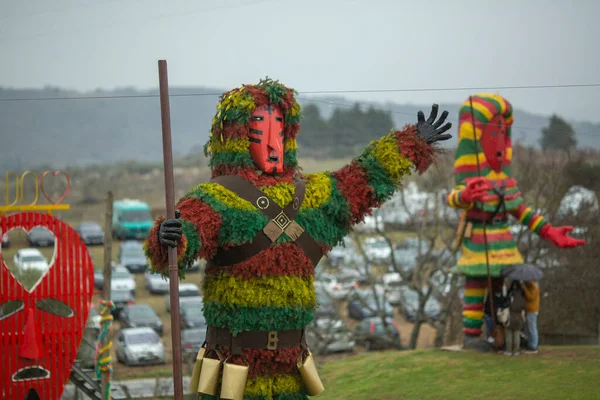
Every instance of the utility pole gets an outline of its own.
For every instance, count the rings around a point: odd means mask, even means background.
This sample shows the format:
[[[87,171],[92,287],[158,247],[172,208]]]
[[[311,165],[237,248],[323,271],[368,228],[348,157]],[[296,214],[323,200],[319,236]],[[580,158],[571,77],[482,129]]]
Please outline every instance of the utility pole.
[[[111,300],[111,288],[112,266],[112,228],[113,206],[113,195],[112,191],[108,191],[106,196],[105,211],[104,238],[104,268],[103,297],[106,303]],[[102,393],[105,394],[110,384],[111,375],[105,375],[105,378],[101,380],[102,386]],[[107,333],[101,340],[100,348],[104,348],[109,342],[109,336]],[[110,392],[109,394],[109,400],[110,398]]]

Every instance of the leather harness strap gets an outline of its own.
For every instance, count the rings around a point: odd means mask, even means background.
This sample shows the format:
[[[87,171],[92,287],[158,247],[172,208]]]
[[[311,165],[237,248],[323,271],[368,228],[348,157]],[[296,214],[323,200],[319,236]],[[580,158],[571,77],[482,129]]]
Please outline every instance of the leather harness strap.
[[[250,182],[237,175],[227,175],[213,178],[211,182],[219,184],[236,194],[243,199],[249,202],[271,220],[264,229],[258,232],[251,242],[226,249],[219,248],[214,256],[210,261],[219,266],[228,266],[242,262],[256,255],[268,247],[284,232],[301,247],[307,256],[315,267],[322,257],[321,249],[313,238],[308,235],[301,226],[294,221],[304,199],[306,188],[304,181],[298,178],[294,178],[295,186],[295,192],[293,200],[282,209],[277,203]]]
[[[304,330],[266,331],[243,331],[234,336],[228,329],[212,326],[208,326],[206,335],[207,347],[210,350],[215,349],[219,346],[230,346],[232,355],[241,355],[243,349],[260,349],[275,350],[285,348],[292,348],[300,346],[304,349],[307,348]]]

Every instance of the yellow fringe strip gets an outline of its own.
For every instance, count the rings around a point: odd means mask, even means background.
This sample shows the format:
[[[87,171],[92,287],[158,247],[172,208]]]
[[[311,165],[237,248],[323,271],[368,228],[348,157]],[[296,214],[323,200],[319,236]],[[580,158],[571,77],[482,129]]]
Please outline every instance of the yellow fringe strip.
[[[284,143],[284,150],[286,151],[297,150],[298,146],[297,145],[297,141],[294,139],[286,139]]]
[[[268,187],[262,189],[264,193],[276,202],[279,207],[283,208],[293,200],[293,195],[295,191],[295,187],[294,184],[288,183],[282,183]]]
[[[302,388],[302,381],[300,375],[295,374],[293,375],[260,376],[248,380],[245,391],[245,396],[265,396],[262,398],[271,400],[276,395],[283,393],[294,393],[299,392]]]
[[[497,250],[499,251],[489,250],[489,258],[490,264],[502,265],[521,264],[525,262],[517,248],[508,250]],[[474,252],[463,246],[462,251],[462,256],[456,264],[460,266],[467,266],[486,263],[486,259],[485,252]]]
[[[477,289],[475,288],[471,288],[469,289],[465,289],[464,294],[464,296],[473,297],[483,297],[485,293],[486,289],[485,288],[481,288]]]
[[[400,180],[406,173],[410,174],[410,168],[413,164],[400,153],[394,133],[393,132],[374,142],[374,146],[372,150],[375,157],[386,170],[393,180]]]
[[[476,320],[479,320],[483,318],[484,312],[482,311],[465,310],[462,315],[464,317]]]
[[[303,278],[287,276],[265,277],[254,279],[239,279],[223,274],[217,277],[205,277],[203,284],[204,301],[243,306],[258,307],[266,306],[277,307],[295,306],[312,307],[316,304],[316,297],[313,287],[314,277]]]
[[[455,160],[454,164],[454,168],[468,165],[477,165],[477,158],[475,154],[468,154],[461,156]],[[480,165],[487,161],[484,152],[479,152],[478,157]]]
[[[473,140],[474,137],[473,132],[472,123],[469,121],[461,124],[459,130],[459,140],[464,139]],[[481,129],[477,128],[476,129],[476,137],[478,141],[481,139],[482,131]]]
[[[213,153],[220,152],[232,152],[247,153],[249,150],[250,141],[246,138],[237,138],[223,141],[215,141],[211,145],[211,149]]]
[[[199,185],[203,192],[207,193],[220,202],[229,207],[245,210],[252,211],[256,210],[256,207],[249,202],[241,198],[231,191],[218,184],[214,183],[203,183]]]
[[[330,177],[327,173],[323,172],[324,173],[318,173],[306,175],[306,192],[305,199],[300,209],[313,208],[319,208],[330,200],[332,192],[332,183]]]

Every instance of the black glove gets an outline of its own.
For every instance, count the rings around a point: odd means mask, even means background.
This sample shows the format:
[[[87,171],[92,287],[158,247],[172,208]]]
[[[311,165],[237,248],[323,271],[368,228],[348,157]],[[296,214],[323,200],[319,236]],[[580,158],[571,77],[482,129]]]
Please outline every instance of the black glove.
[[[160,244],[166,247],[177,247],[181,240],[182,234],[183,234],[181,221],[179,219],[180,215],[180,211],[176,209],[175,214],[175,219],[168,219],[162,222],[159,229],[158,235]]]
[[[438,104],[433,104],[431,113],[426,122],[423,111],[418,111],[417,135],[425,140],[429,144],[439,141],[447,140],[453,137],[449,134],[442,134],[451,128],[452,124],[449,122],[440,128],[448,116],[448,111],[444,111],[438,121],[434,123],[436,117],[438,112]]]

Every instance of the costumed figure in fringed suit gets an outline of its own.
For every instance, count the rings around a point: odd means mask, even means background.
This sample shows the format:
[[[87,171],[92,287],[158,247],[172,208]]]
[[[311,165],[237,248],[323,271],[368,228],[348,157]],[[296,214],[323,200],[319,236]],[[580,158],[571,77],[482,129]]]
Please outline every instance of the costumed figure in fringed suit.
[[[585,241],[567,236],[573,228],[568,226],[554,227],[544,218],[525,205],[516,180],[511,175],[512,146],[511,141],[511,126],[513,122],[513,112],[511,104],[499,95],[481,93],[473,96],[462,104],[459,113],[459,134],[454,166],[456,186],[446,199],[451,207],[463,209],[458,235],[462,243],[461,256],[453,270],[466,276],[466,282],[463,312],[463,329],[466,347],[479,347],[484,306],[483,302],[488,282],[488,262],[493,287],[502,287],[502,272],[504,268],[525,263],[509,228],[509,214],[531,231],[563,248],[584,245]],[[485,240],[487,239],[487,261]],[[484,236],[484,218],[486,223]]]
[[[355,224],[393,195],[400,185],[401,179],[413,170],[423,173],[434,161],[437,141],[449,139],[450,124],[442,125],[448,113],[444,111],[438,121],[436,104],[428,120],[419,112],[418,123],[390,133],[368,145],[359,157],[335,172],[303,174],[298,170],[296,137],[300,127],[300,106],[295,99],[295,91],[267,78],[256,85],[245,85],[223,94],[218,105],[206,149],[212,171],[212,179],[193,188],[176,205],[180,218],[170,220],[158,218],[144,245],[153,270],[167,276],[167,246],[177,246],[179,268],[183,277],[187,265],[199,257],[207,259],[206,276],[202,285],[205,317],[208,325],[205,357],[217,351],[223,359],[233,355],[223,364],[249,365],[244,397],[250,399],[304,399],[311,394],[299,372],[297,362],[306,351],[303,329],[310,323],[317,304],[313,283],[315,264],[334,246],[341,242]],[[201,398],[219,398],[219,393],[214,393]]]

